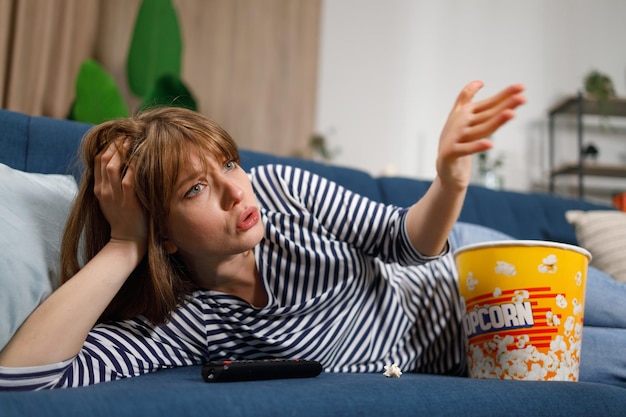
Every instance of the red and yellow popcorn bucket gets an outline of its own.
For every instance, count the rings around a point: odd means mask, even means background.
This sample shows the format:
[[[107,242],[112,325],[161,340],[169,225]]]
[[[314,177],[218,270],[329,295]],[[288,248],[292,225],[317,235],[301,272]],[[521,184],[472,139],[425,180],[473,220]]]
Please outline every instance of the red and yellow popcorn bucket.
[[[571,245],[541,241],[520,241],[512,240],[480,243],[461,247],[454,254],[459,275],[459,284],[461,299],[465,306],[464,327],[467,337],[467,354],[470,377],[530,380],[545,380],[578,381],[587,267],[592,255],[584,249]]]

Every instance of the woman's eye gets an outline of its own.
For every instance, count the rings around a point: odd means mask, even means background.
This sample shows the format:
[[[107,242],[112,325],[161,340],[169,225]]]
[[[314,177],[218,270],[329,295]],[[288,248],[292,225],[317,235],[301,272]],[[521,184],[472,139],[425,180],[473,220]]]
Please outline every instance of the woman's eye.
[[[204,187],[202,184],[199,183],[192,186],[185,195],[185,197],[192,197],[196,195],[202,191]]]
[[[228,171],[235,169],[237,166],[236,162],[231,160],[231,161],[226,162],[225,166],[225,170]]]

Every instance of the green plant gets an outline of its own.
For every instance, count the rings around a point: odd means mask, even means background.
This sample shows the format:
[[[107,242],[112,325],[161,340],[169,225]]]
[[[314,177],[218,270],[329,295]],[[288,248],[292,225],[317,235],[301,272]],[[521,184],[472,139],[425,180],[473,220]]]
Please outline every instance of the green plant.
[[[615,91],[613,83],[609,76],[598,71],[594,70],[585,76],[584,82],[585,90],[589,95],[592,98],[600,100],[601,99],[605,100],[615,96]]]
[[[121,117],[129,116],[129,109],[125,102],[113,77],[104,70],[99,63],[92,59],[86,59],[81,65],[77,78],[75,88],[75,97],[70,114],[68,118],[74,120],[95,124]]]
[[[584,77],[584,90],[590,98],[596,100],[597,102],[599,112],[605,117],[610,116],[611,110],[610,99],[615,97],[615,91],[613,83],[609,76],[598,71],[593,70]]]
[[[325,135],[319,133],[315,133],[311,135],[308,145],[309,149],[313,156],[320,159],[324,161],[330,162],[334,158],[338,152],[335,149],[334,151],[329,148],[327,139]]]
[[[503,187],[503,178],[501,172],[501,168],[504,164],[504,155],[501,153],[495,156],[491,151],[484,151],[476,155],[477,162],[475,174],[475,181],[488,188],[499,189]],[[490,136],[488,139],[493,140]]]
[[[153,107],[161,105],[173,105],[197,110],[197,105],[193,96],[180,77],[183,45],[178,16],[170,0],[143,0],[137,15],[127,58],[127,81],[131,92],[141,100],[140,108]],[[81,65],[76,81],[75,98],[68,118],[75,120],[94,124],[120,117],[126,117],[131,113],[114,79],[99,63],[92,59],[87,59]]]

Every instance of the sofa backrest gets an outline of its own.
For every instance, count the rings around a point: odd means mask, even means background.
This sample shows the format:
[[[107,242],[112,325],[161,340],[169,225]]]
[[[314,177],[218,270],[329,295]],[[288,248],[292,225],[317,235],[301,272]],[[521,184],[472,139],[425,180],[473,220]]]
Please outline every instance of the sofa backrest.
[[[91,125],[66,120],[62,120],[45,117],[34,117],[15,112],[0,110],[0,163],[28,172],[35,172],[47,174],[71,174],[78,176],[81,170],[77,156],[77,149],[82,137]]]
[[[543,240],[577,244],[574,228],[566,221],[565,214],[567,210],[604,210],[612,208],[583,200],[567,198],[545,193],[527,193],[491,190],[480,186],[470,185],[459,220],[464,222],[478,224],[498,230],[518,239]],[[425,193],[432,181],[395,177],[373,177],[366,173],[358,170],[293,158],[280,157],[256,152],[242,151],[242,166],[247,167],[268,163],[278,163],[295,165],[305,168],[332,180],[352,190],[375,200],[403,207],[410,206]]]
[[[574,209],[584,210],[610,209],[610,207],[581,200],[560,197],[543,193],[525,193],[491,190],[478,186],[470,186],[460,218],[461,221],[483,225],[499,230],[519,239],[534,239],[555,241],[573,244],[577,243],[574,230],[565,220],[565,211]],[[0,162],[20,170],[31,172],[80,175],[81,168],[77,161],[76,152],[81,139],[91,125],[44,117],[35,117],[0,109]],[[298,158],[284,157],[248,150],[241,150],[241,165],[246,169],[260,164],[276,163],[298,166],[312,171],[374,200],[405,207],[411,205],[424,194],[430,185],[430,181],[409,178],[373,177],[362,170],[326,164]]]
[[[497,191],[470,184],[459,220],[464,222],[478,224],[498,230],[518,239],[545,240],[573,244],[578,244],[573,227],[566,221],[565,212],[569,210],[603,210],[612,209],[611,207],[577,199],[566,198],[546,193],[527,193],[508,191]],[[384,201],[401,206],[407,206],[424,193],[431,182],[402,178],[379,178],[377,181],[381,190]]]

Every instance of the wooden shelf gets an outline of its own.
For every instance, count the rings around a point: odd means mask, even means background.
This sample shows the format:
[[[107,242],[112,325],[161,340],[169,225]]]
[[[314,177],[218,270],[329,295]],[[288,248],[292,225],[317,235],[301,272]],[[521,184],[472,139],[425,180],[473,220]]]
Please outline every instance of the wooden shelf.
[[[549,118],[549,141],[550,145],[549,154],[550,167],[549,172],[549,188],[551,192],[555,192],[555,180],[558,175],[576,175],[578,179],[578,198],[584,198],[584,190],[583,177],[601,177],[626,178],[626,165],[613,164],[613,165],[590,163],[583,154],[584,116],[588,115],[597,116],[607,116],[626,117],[626,98],[614,97],[601,103],[597,100],[588,97],[580,90],[577,95],[567,96],[548,110]],[[559,115],[575,116],[577,121],[576,148],[578,152],[578,157],[576,162],[567,163],[559,166],[555,166],[555,118]]]
[[[583,97],[582,102],[582,113],[587,115],[614,116],[626,117],[626,98],[615,97],[607,100],[605,109],[599,105],[598,100]],[[549,109],[549,115],[564,114],[577,115],[579,110],[578,111],[579,100],[578,96],[568,96]]]
[[[599,176],[603,177],[626,178],[626,165],[598,164],[592,163],[582,165],[582,174],[585,176]],[[563,164],[555,168],[551,173],[552,176],[561,175],[574,175],[579,174],[579,167],[578,163],[570,163],[566,164]]]

